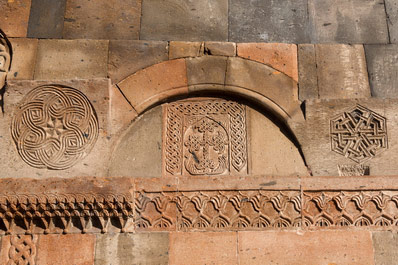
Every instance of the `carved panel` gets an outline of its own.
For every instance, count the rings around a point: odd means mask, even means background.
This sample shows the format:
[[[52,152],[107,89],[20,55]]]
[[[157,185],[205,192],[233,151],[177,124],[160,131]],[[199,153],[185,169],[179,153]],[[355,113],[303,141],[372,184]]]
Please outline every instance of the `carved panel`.
[[[163,165],[163,171],[165,175],[210,175],[243,174],[247,173],[247,147],[246,124],[246,111],[244,106],[233,101],[221,100],[186,100],[165,105],[164,112]]]
[[[353,108],[337,116],[330,120],[331,150],[348,158],[358,163],[362,163],[372,158],[387,148],[387,135],[386,118],[360,105],[358,105]]]
[[[19,154],[24,161],[31,166],[38,168],[42,168],[55,169],[59,170],[69,168],[86,156],[95,144],[98,136],[98,120],[95,111],[93,107],[85,95],[76,89],[68,87],[55,85],[46,85],[34,89],[27,94],[19,105],[12,122],[11,129],[11,133]]]
[[[36,265],[35,260],[37,249],[36,251],[36,246],[38,237],[35,235],[14,235],[8,237],[9,241],[8,258],[6,265]],[[4,248],[2,251],[6,251]]]
[[[308,192],[304,193],[304,204],[303,208],[304,222],[304,226],[333,227],[351,226],[364,227],[370,226],[383,227],[398,226],[398,193],[390,191],[363,191],[359,192],[347,191],[340,191],[338,192]]]
[[[339,176],[360,176],[369,175],[369,170],[370,170],[369,166],[361,165],[363,164],[359,164],[357,165],[338,165],[338,168]]]
[[[137,216],[135,222],[137,229],[146,230],[152,230],[165,229],[177,229],[181,231],[200,230],[251,230],[272,228],[275,229],[291,227],[297,227],[301,225],[301,204],[300,193],[297,191],[268,191],[251,190],[247,191],[233,191],[179,192],[155,193],[139,193],[136,199],[136,210]]]

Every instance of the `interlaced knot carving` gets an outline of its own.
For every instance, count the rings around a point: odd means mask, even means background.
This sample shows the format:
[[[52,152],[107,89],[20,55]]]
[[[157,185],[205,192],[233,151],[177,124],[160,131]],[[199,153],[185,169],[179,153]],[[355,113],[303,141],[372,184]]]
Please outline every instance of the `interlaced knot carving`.
[[[14,236],[10,236],[10,247],[8,252],[8,256],[9,260],[7,261],[7,265],[35,265],[36,248],[37,236],[31,235],[16,235]]]
[[[353,108],[341,114],[330,120],[331,150],[340,154],[358,163],[364,162],[372,158],[387,148],[387,135],[386,118],[360,105],[358,105]]]
[[[58,170],[69,168],[82,159],[93,148],[98,136],[98,120],[93,107],[85,95],[76,89],[68,87],[56,85],[45,85],[34,89],[27,94],[22,101],[13,119],[11,127],[11,134],[20,155],[25,162],[34,167],[39,168],[57,169]]]

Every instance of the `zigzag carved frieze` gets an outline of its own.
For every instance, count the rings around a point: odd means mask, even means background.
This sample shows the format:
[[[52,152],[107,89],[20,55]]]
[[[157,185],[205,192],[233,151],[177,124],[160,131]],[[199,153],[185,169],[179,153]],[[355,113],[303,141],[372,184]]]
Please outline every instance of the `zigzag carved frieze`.
[[[226,231],[274,229],[323,227],[339,227],[343,229],[350,227],[378,228],[376,227],[398,228],[398,191],[383,190],[365,191],[306,191],[302,193],[298,190],[258,190],[240,190],[192,191],[180,192],[176,191],[154,192],[136,191],[135,195],[95,194],[66,194],[48,193],[23,195],[11,194],[0,195],[0,233],[7,234],[68,233],[102,233],[109,232],[158,231]]]

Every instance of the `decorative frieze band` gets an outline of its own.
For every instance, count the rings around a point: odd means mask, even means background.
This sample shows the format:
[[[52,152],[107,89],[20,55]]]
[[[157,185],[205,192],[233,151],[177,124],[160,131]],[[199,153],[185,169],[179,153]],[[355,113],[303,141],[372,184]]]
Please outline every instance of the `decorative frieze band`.
[[[219,183],[203,185],[196,177],[190,181],[180,183],[178,187],[164,179],[146,180],[126,179],[94,179],[89,181],[75,180],[31,180],[27,181],[9,180],[0,182],[0,187],[4,191],[16,186],[16,193],[4,193],[0,195],[0,234],[82,233],[128,232],[141,231],[225,231],[300,228],[304,229],[320,227],[324,228],[335,227],[342,229],[349,227],[358,227],[374,229],[383,228],[393,229],[398,227],[398,188],[391,184],[396,182],[396,178],[351,177],[344,185],[339,182],[340,178],[313,178],[301,179],[301,186],[291,178],[280,178],[270,181],[269,177],[254,178],[250,177],[231,179],[232,185],[222,185],[223,179]],[[27,189],[33,193],[22,194]],[[379,179],[385,179],[384,183]]]

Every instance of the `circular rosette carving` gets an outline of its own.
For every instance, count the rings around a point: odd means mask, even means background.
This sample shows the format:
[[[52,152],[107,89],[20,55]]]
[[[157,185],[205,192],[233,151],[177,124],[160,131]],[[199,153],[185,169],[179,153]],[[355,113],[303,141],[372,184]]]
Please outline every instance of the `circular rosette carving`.
[[[45,168],[59,170],[69,168],[86,156],[94,145],[98,137],[98,120],[94,109],[86,96],[81,92],[76,89],[68,87],[56,85],[44,85],[36,88],[32,90],[25,96],[16,112],[11,125],[11,134],[21,158],[30,165],[37,168]]]

